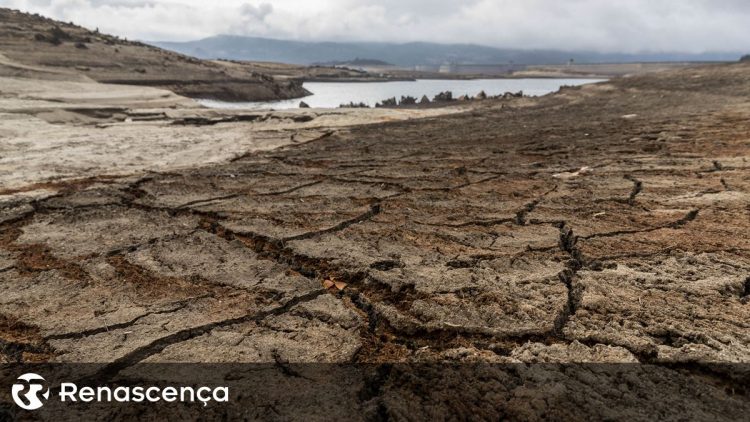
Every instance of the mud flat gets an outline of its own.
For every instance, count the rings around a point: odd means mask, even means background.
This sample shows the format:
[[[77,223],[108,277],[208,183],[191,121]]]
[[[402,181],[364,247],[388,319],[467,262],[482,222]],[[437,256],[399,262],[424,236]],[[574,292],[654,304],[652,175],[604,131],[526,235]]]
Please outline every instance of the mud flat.
[[[16,85],[14,99],[2,98],[2,178],[5,188],[0,213],[0,359],[6,362],[100,362],[92,372],[106,380],[138,379],[140,364],[170,362],[260,363],[268,385],[285,385],[274,399],[248,392],[256,417],[279,418],[303,409],[323,417],[396,418],[450,415],[499,419],[581,418],[582,412],[603,418],[740,419],[749,412],[750,306],[750,150],[750,64],[698,67],[614,80],[531,100],[491,101],[459,113],[392,122],[411,110],[314,111],[248,114],[197,109],[171,93],[150,91],[141,101],[174,102],[149,113],[138,107],[71,107]],[[327,406],[320,406],[322,379],[348,383]],[[46,173],[23,170],[22,160]]]
[[[146,87],[67,81],[58,81],[0,77],[3,95],[0,99],[0,137],[3,141],[0,159],[0,196],[17,191],[29,192],[40,186],[67,180],[103,176],[120,176],[151,171],[167,171],[229,161],[247,153],[301,143],[327,136],[352,125],[425,117],[458,112],[461,106],[430,110],[379,110],[375,111],[308,109],[301,111],[252,111],[207,109],[192,100],[164,90]]]

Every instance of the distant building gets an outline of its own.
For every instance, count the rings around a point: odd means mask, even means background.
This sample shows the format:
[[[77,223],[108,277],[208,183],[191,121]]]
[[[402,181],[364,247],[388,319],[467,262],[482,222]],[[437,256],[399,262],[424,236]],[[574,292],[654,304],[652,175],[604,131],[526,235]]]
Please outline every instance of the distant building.
[[[417,65],[413,67],[413,70],[419,72],[436,72],[439,70],[439,66],[435,65]]]
[[[444,63],[438,68],[439,73],[458,73],[457,70],[457,65],[454,63]]]

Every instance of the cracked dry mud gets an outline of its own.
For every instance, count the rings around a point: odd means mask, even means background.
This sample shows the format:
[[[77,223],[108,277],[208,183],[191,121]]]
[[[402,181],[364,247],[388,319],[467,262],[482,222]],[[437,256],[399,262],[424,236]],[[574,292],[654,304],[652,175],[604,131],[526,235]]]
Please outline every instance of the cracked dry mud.
[[[19,198],[3,205],[0,253],[1,360],[10,361],[101,362],[100,372],[112,377],[141,362],[425,363],[430,362],[515,363],[545,362],[646,363],[661,369],[641,376],[653,397],[710,396],[708,404],[678,399],[633,412],[694,411],[696,416],[740,416],[749,410],[746,367],[720,364],[750,364],[750,65],[725,65],[619,79],[543,97],[523,108],[489,103],[467,113],[437,118],[355,127],[309,143],[246,155],[229,163],[172,172],[59,184],[58,194],[38,200]],[[505,413],[480,416],[571,416],[577,407],[597,405],[554,385],[592,385],[586,374],[529,368],[469,367],[499,381],[500,391],[483,384],[462,385],[460,378],[445,379],[420,398],[459,394],[441,402],[442,409],[471,411],[475,394],[505,397]],[[430,409],[416,409],[417,391],[403,386],[420,381],[394,369],[365,382],[355,400],[391,416],[430,415]],[[615,384],[599,393],[632,404],[641,401]],[[544,413],[563,395],[568,401],[559,413]],[[343,289],[322,287],[326,279],[346,283]],[[291,400],[278,406],[309,406],[309,401]],[[292,377],[291,383],[305,383],[306,377]],[[605,376],[591,368],[591,379]],[[269,378],[289,375],[281,370]]]

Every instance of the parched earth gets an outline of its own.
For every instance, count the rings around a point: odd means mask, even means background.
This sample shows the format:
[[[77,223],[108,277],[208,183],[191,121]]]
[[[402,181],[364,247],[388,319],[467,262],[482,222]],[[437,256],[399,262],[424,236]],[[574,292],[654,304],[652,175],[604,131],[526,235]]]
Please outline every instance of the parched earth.
[[[305,144],[245,155],[229,163],[173,172],[61,182],[55,195],[6,203],[0,214],[0,292],[2,359],[8,362],[100,362],[99,374],[122,377],[132,365],[151,362],[276,362],[279,376],[289,376],[288,363],[430,363],[499,364],[481,372],[482,384],[455,377],[445,381],[462,391],[416,388],[418,382],[398,371],[378,372],[376,379],[365,380],[352,400],[378,416],[434,415],[441,411],[484,417],[570,417],[590,399],[575,392],[588,391],[634,406],[651,399],[659,405],[632,410],[634,419],[656,416],[678,419],[682,411],[700,419],[718,416],[740,420],[749,409],[750,309],[750,65],[736,64],[657,73],[562,91],[519,108],[492,102],[465,114],[357,127]],[[573,362],[655,367],[642,396],[627,394],[630,381],[599,388],[584,376],[558,371],[541,374],[512,365]],[[475,393],[507,404],[501,413],[478,413]],[[420,400],[435,399],[436,407],[419,407]],[[611,409],[600,405],[598,415],[606,418]]]

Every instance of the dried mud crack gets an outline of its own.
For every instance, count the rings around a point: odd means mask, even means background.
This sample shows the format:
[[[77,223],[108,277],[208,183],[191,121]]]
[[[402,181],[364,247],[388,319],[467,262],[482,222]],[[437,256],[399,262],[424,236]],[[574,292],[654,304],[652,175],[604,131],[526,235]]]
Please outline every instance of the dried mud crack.
[[[171,345],[186,341],[216,329],[264,319],[271,316],[283,314],[296,304],[312,300],[325,293],[322,289],[290,300],[282,306],[261,313],[245,315],[240,317],[223,320],[181,330],[160,338],[123,356],[106,366],[92,377],[92,379],[103,380],[111,379],[120,371],[160,352]]]
[[[555,319],[554,334],[557,336],[562,336],[563,329],[573,315],[574,316],[579,305],[581,292],[576,292],[576,288],[573,283],[577,272],[583,266],[581,252],[576,246],[577,238],[574,234],[572,229],[564,223],[560,225],[560,234],[559,245],[561,250],[570,256],[565,264],[565,268],[558,274],[560,281],[565,285],[567,293],[567,301],[559,316]]]
[[[448,392],[425,380],[443,375],[420,364],[448,363],[495,381],[494,387],[464,382],[464,376],[448,377],[463,401],[441,400],[445,409],[470,409],[471,395],[504,398],[509,414],[481,414],[489,419],[543,415],[529,405],[524,386],[555,379],[571,389],[545,390],[545,397],[571,412],[583,405],[571,391],[586,391],[586,376],[610,378],[585,365],[625,365],[651,384],[642,396],[631,395],[612,382],[595,393],[633,404],[675,389],[714,400],[712,405],[680,401],[705,417],[725,410],[734,416],[748,410],[747,373],[739,370],[750,361],[750,239],[742,235],[750,229],[750,136],[750,66],[721,64],[619,79],[538,98],[505,103],[486,101],[468,113],[417,120],[371,124],[317,134],[304,143],[239,155],[227,162],[135,176],[101,176],[3,190],[0,212],[0,358],[5,362],[101,362],[93,377],[117,379],[145,362],[266,363],[288,383],[308,383],[319,379],[302,363],[386,364],[358,379],[354,400],[371,418],[397,416],[429,394],[447,398]],[[181,127],[254,124],[259,117],[186,120]],[[585,364],[576,371],[535,370],[530,364]],[[660,398],[659,411],[668,412],[678,406]]]

